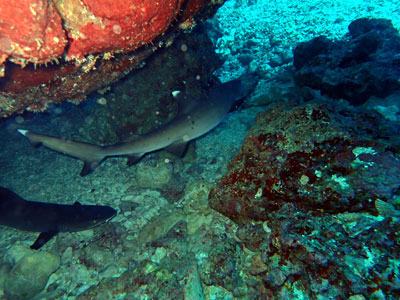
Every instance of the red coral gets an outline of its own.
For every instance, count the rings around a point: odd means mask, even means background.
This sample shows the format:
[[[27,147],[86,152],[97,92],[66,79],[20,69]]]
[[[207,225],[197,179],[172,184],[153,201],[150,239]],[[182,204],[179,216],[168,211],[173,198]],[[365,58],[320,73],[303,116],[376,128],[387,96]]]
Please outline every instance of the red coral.
[[[8,58],[16,63],[24,65],[29,62],[38,63],[43,63],[51,61],[62,55],[67,44],[66,35],[62,26],[62,20],[52,1],[40,0],[18,0],[11,3],[4,1],[0,1],[0,66]]]
[[[209,198],[210,206],[240,223],[249,219],[267,221],[270,214],[288,203],[295,203],[298,208],[313,211],[322,210],[329,213],[336,213],[346,211],[373,210],[370,199],[387,197],[398,185],[394,184],[397,177],[388,172],[383,172],[383,164],[377,164],[378,155],[373,155],[376,167],[365,168],[353,163],[356,157],[352,151],[358,147],[369,147],[374,140],[354,138],[353,129],[334,116],[331,108],[314,104],[287,110],[281,106],[277,106],[272,110],[259,115],[254,126],[250,131],[237,157],[228,165],[229,171],[211,192]],[[373,185],[363,175],[368,174],[380,174],[368,177],[374,179],[385,176],[385,184]],[[397,166],[394,158],[389,154],[391,165]],[[364,182],[368,182],[370,187],[366,187]]]

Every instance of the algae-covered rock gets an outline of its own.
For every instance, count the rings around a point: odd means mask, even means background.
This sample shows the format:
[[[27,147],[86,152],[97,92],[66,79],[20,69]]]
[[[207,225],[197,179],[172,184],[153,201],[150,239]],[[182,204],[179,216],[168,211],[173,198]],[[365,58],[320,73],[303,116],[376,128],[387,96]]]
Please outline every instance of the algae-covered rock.
[[[21,299],[30,299],[39,293],[43,290],[51,274],[57,270],[60,265],[60,257],[50,252],[36,252],[34,253],[28,254],[21,258],[11,270],[4,284],[5,293],[12,298]]]
[[[8,276],[8,274],[11,269],[11,268],[10,264],[6,263],[2,263],[1,265],[0,263],[0,291],[3,288],[4,284],[5,281]],[[1,295],[1,291],[0,293]]]
[[[183,215],[178,212],[173,212],[165,211],[152,218],[142,229],[138,236],[137,240],[139,244],[144,244],[158,239],[165,236],[168,232],[171,229],[179,222],[183,219]]]
[[[185,200],[186,204],[185,211],[189,213],[190,212],[194,212],[198,214],[199,212],[203,213],[207,213],[209,209],[208,200],[208,196],[211,188],[213,188],[211,184],[205,181],[195,181],[188,184],[185,188]]]
[[[145,188],[149,188],[158,189],[164,187],[171,180],[172,174],[172,168],[170,164],[163,162],[159,162],[152,166],[148,165],[143,165],[138,168],[136,173],[136,177],[138,185]]]

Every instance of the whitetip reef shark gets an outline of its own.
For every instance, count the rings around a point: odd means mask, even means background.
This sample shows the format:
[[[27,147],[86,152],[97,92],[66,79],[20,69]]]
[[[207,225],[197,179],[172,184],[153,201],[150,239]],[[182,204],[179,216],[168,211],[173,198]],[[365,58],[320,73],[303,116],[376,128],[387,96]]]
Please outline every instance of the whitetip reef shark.
[[[162,149],[180,156],[184,153],[188,142],[201,136],[208,132],[218,125],[235,106],[240,101],[248,94],[249,88],[243,86],[241,80],[232,80],[210,89],[206,97],[194,100],[190,99],[182,93],[174,93],[178,104],[178,112],[175,118],[163,126],[143,135],[130,137],[124,142],[106,146],[102,146],[44,135],[21,129],[17,131],[27,137],[33,146],[42,145],[51,149],[81,160],[85,163],[80,175],[83,176],[90,174],[106,157],[117,156],[128,156],[128,165],[131,165],[139,161],[145,154]]]
[[[60,232],[75,232],[89,229],[100,225],[113,218],[118,212],[109,206],[89,205],[81,205],[78,201],[72,205],[56,204],[50,203],[29,201],[24,199],[10,190],[0,187],[0,225],[2,225],[26,231],[37,232],[41,232],[39,236],[30,248],[33,249],[39,249],[52,238]]]

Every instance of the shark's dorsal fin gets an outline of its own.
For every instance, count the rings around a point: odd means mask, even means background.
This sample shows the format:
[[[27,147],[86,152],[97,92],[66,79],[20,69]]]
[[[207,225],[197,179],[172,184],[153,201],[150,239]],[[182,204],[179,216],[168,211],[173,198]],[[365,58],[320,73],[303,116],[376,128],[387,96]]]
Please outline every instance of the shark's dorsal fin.
[[[171,145],[167,146],[169,147],[164,148],[164,150],[175,155],[179,157],[182,157],[185,153],[187,149],[188,145],[188,142],[181,142],[179,143],[175,143]]]
[[[55,231],[51,230],[53,231],[44,232],[40,233],[40,234],[36,240],[30,247],[32,249],[36,250],[40,248],[50,240],[56,235],[58,234],[58,231]]]
[[[193,107],[198,101],[191,98],[187,93],[180,91],[173,91],[172,94],[177,103],[178,109],[177,116],[187,114],[192,111]]]
[[[77,201],[76,202],[75,201],[73,205],[76,206],[81,206],[81,203]]]

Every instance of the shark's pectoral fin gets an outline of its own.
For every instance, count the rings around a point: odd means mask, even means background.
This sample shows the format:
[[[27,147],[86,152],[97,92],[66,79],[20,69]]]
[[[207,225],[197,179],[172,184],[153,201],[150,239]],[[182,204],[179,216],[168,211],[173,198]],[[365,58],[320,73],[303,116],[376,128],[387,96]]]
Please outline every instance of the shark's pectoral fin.
[[[47,231],[49,232],[44,232],[40,233],[40,234],[36,240],[30,247],[30,248],[35,250],[39,249],[51,239],[56,235],[59,233],[56,231]]]
[[[143,156],[145,154],[133,154],[126,156],[128,157],[127,164],[129,166],[131,166],[139,162]]]
[[[179,157],[181,157],[184,155],[186,151],[188,146],[188,142],[181,142],[179,143],[175,143],[163,149],[166,151]]]
[[[80,176],[85,176],[89,174],[99,165],[101,161],[97,161],[98,160],[94,161],[84,161],[84,165],[80,173]]]

